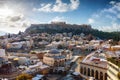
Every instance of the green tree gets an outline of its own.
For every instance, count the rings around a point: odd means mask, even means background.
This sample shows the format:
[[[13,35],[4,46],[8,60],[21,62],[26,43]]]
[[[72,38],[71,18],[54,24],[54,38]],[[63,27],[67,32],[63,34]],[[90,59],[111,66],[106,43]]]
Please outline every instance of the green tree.
[[[36,52],[32,51],[31,50],[30,54],[36,54]]]
[[[17,80],[32,80],[32,76],[28,74],[23,74],[19,75],[16,79]]]

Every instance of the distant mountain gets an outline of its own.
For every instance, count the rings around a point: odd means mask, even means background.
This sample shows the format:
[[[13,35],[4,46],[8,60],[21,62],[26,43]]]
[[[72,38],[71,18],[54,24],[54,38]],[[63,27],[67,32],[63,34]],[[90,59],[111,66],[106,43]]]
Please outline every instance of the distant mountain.
[[[0,36],[7,34],[7,32],[1,31],[0,32]]]
[[[119,36],[120,32],[106,32],[100,31],[96,29],[94,29],[89,25],[84,24],[82,25],[71,24],[61,23],[52,23],[50,24],[33,24],[28,28],[25,30],[25,32],[30,34],[37,33],[45,32],[50,33],[61,33],[66,32],[67,33],[72,32],[74,34],[79,34],[83,33],[87,35],[90,34],[91,34],[96,37],[99,37],[101,39],[112,39],[118,41],[120,40],[120,34]]]

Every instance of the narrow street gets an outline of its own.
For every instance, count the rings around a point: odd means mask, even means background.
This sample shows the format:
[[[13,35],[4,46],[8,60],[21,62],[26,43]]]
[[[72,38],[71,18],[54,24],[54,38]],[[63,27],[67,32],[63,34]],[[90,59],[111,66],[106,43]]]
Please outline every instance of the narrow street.
[[[79,57],[74,61],[74,63],[71,68],[69,72],[71,73],[72,72],[76,72],[80,73],[80,63],[82,59],[83,58]],[[82,78],[81,74],[79,79],[76,80],[84,80],[86,79]]]

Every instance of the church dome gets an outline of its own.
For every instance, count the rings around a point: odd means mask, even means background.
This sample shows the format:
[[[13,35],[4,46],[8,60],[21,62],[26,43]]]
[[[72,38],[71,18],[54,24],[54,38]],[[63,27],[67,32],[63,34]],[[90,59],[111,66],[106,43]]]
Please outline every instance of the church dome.
[[[55,49],[52,49],[48,52],[51,54],[59,54],[60,53],[59,50]]]

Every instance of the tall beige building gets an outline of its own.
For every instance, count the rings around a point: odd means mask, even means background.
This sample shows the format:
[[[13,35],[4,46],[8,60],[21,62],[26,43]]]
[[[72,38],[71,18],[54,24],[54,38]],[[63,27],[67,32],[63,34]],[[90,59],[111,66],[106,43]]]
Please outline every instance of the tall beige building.
[[[68,66],[67,64],[66,66],[66,62],[70,60],[72,57],[71,53],[66,53],[68,52],[62,53],[60,51],[56,49],[52,49],[47,52],[49,53],[46,53],[43,57],[43,62],[48,65],[50,66],[53,71],[54,72],[61,71],[65,71],[67,65]]]

